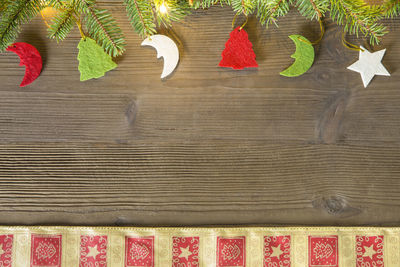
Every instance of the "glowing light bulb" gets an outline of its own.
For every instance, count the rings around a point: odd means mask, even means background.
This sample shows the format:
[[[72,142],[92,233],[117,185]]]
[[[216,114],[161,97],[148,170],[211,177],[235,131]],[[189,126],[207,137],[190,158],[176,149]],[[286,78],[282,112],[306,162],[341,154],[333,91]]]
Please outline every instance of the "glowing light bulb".
[[[160,6],[159,9],[162,14],[166,14],[168,11],[167,7],[164,1]]]

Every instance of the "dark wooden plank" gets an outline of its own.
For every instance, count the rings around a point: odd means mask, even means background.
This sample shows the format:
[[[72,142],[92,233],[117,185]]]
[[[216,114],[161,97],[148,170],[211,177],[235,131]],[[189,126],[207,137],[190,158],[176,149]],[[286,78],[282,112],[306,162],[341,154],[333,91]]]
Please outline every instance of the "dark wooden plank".
[[[366,224],[392,222],[399,212],[400,190],[400,151],[396,148],[324,145],[275,145],[262,142],[224,142],[151,142],[138,142],[132,145],[90,145],[72,144],[65,146],[58,144],[0,145],[0,183],[2,212],[13,216],[2,216],[1,223],[12,223],[23,214],[30,213],[29,218],[24,215],[24,223],[37,223],[64,222],[79,224],[112,224],[117,223],[150,224],[190,224],[279,223]]]
[[[317,60],[311,70],[302,77],[291,79],[278,76],[293,60],[289,58],[295,48],[286,36],[296,33],[302,34],[313,40],[318,34],[318,24],[307,21],[294,13],[280,21],[280,28],[264,29],[251,17],[247,27],[260,66],[258,70],[233,71],[216,67],[230,31],[233,14],[229,8],[212,8],[207,11],[196,11],[185,22],[174,26],[174,34],[179,38],[181,59],[178,69],[169,80],[160,81],[162,61],[156,61],[154,50],[140,47],[141,40],[132,30],[119,1],[103,1],[103,7],[111,9],[124,30],[128,40],[127,53],[118,59],[119,67],[101,79],[80,83],[76,57],[79,34],[76,30],[69,39],[59,45],[45,38],[46,27],[39,17],[25,27],[19,40],[36,44],[44,57],[46,67],[39,79],[29,87],[18,88],[24,72],[13,53],[0,54],[0,204],[2,208],[0,224],[125,224],[151,225],[248,224],[380,224],[389,225],[398,223],[400,211],[399,177],[400,173],[400,95],[398,85],[400,78],[397,70],[400,47],[397,36],[399,21],[388,23],[392,31],[377,49],[388,48],[384,63],[392,73],[392,77],[376,77],[368,89],[364,89],[359,75],[345,69],[358,58],[357,52],[345,49],[340,42],[341,33],[339,28],[327,21],[327,33],[317,51]],[[351,37],[354,43],[364,43]]]
[[[49,93],[11,92],[0,92],[0,142],[27,141],[71,141],[75,140],[80,141],[102,141],[117,142],[126,140],[131,134],[135,118],[136,108],[133,95],[111,94],[67,94],[48,92]]]

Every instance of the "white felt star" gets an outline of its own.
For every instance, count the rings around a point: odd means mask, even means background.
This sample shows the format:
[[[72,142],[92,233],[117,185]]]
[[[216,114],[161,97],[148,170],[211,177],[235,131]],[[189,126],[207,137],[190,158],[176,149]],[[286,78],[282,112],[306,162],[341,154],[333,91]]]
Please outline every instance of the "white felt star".
[[[92,257],[95,259],[96,259],[97,255],[101,253],[98,250],[97,245],[96,245],[93,247],[88,246],[89,251],[87,255],[86,256],[87,258]]]
[[[182,257],[186,258],[187,262],[189,257],[189,256],[193,254],[192,253],[189,248],[189,246],[185,247],[187,248],[180,248],[181,252],[182,253],[178,256],[180,257]]]
[[[359,60],[347,68],[360,73],[363,81],[364,87],[367,87],[375,75],[391,76],[390,74],[383,65],[381,61],[386,51],[386,49],[381,50],[373,53],[369,52],[368,50],[361,46],[360,47],[361,49],[359,55]]]

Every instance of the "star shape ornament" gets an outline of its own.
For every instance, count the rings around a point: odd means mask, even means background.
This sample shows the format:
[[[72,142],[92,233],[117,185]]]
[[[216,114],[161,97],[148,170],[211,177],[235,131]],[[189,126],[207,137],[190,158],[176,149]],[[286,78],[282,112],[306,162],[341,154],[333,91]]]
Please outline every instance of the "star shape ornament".
[[[384,55],[385,55],[386,49],[371,53],[366,49],[360,45],[359,60],[347,68],[350,70],[360,73],[365,89],[369,84],[375,75],[390,76],[390,73],[386,69],[381,62]]]
[[[272,250],[272,254],[270,255],[271,259],[273,257],[277,257],[279,260],[280,256],[284,253],[283,252],[280,247],[280,245],[279,245],[275,247],[273,245],[271,248]]]
[[[180,248],[181,252],[181,255],[180,253],[179,257],[184,258],[188,261],[189,260],[189,256],[193,254],[192,253],[189,249],[189,246],[185,247],[187,248]]]
[[[366,246],[364,246],[365,253],[364,251],[363,256],[364,257],[368,257],[372,260],[374,254],[378,253],[373,249],[373,245],[368,246],[370,247]]]
[[[89,251],[87,255],[86,256],[87,258],[92,257],[94,258],[92,259],[96,259],[97,255],[101,253],[98,250],[97,245],[93,246],[95,247],[90,247],[90,246],[88,247]]]

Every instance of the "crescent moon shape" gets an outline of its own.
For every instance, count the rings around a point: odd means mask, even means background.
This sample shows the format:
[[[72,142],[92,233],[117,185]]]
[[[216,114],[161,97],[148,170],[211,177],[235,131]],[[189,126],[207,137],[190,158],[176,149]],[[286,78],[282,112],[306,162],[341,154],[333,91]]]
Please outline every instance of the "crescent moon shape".
[[[280,75],[288,77],[296,77],[301,75],[308,71],[311,67],[314,61],[315,54],[314,49],[311,43],[304,37],[300,35],[290,35],[289,38],[292,39],[296,46],[296,51],[291,57],[295,59],[295,62],[288,68],[280,73]]]
[[[157,34],[147,38],[142,42],[141,46],[150,46],[156,49],[157,53],[157,58],[163,57],[164,61],[164,65],[162,75],[161,73],[161,78],[165,78],[173,72],[177,65],[179,61],[179,52],[178,48],[172,39],[164,35]]]
[[[40,75],[42,68],[42,59],[37,49],[33,46],[27,43],[21,42],[11,44],[6,50],[16,53],[20,58],[20,66],[25,65],[26,68],[25,75],[21,84],[20,83],[20,87],[23,87],[33,82]]]

